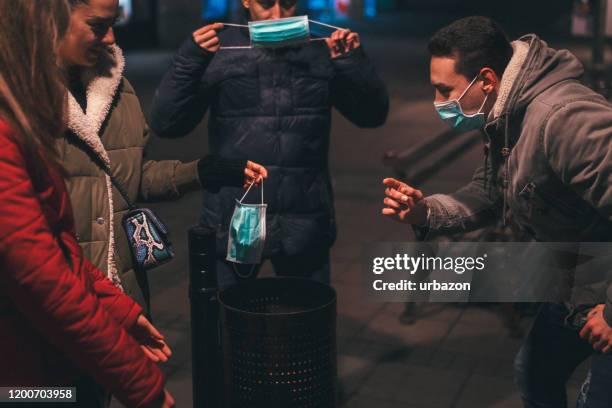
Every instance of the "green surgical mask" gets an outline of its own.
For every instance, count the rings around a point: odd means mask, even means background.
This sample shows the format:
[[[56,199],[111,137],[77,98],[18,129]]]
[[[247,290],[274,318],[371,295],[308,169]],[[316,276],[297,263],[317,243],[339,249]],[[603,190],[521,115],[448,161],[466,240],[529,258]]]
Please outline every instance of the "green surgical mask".
[[[221,23],[224,25],[244,28],[248,28],[251,42],[250,46],[221,46],[221,49],[241,49],[271,47],[279,47],[298,44],[313,41],[325,40],[325,38],[310,38],[310,28],[309,23],[313,23],[336,30],[342,28],[308,19],[308,15],[276,19],[253,21],[249,21],[247,25],[228,23]]]
[[[261,204],[248,204],[242,203],[254,184],[254,183],[248,188],[241,200],[236,200],[236,205],[230,222],[227,255],[226,259],[231,262],[243,264],[260,264],[266,237],[266,212],[267,204],[263,204],[263,183],[262,181],[261,192]]]
[[[307,16],[299,16],[297,17],[291,17],[272,20],[250,21],[248,24],[251,42],[252,47],[275,47],[304,42],[308,41],[310,35],[309,24]]]

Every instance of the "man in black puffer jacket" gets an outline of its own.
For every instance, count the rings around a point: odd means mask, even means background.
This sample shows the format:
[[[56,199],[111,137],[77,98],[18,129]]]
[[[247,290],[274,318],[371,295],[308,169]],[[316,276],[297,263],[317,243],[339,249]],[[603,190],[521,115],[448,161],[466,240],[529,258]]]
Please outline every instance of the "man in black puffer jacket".
[[[269,176],[265,183],[264,200],[267,204],[267,236],[262,258],[271,260],[277,275],[303,276],[329,283],[329,252],[336,235],[332,188],[328,168],[328,152],[331,122],[331,107],[335,108],[358,127],[377,127],[385,122],[388,111],[388,96],[384,85],[361,47],[358,34],[347,30],[336,30],[328,39],[277,48],[225,48],[249,45],[249,32],[246,28],[227,27],[216,23],[199,28],[180,48],[156,93],[152,107],[151,126],[160,137],[179,137],[188,133],[198,124],[209,109],[209,151],[227,159],[248,158],[264,165],[268,170]],[[229,225],[236,201],[243,193],[242,189],[223,187],[216,193],[205,192],[201,224],[217,229],[218,273],[220,286],[224,287],[236,281],[238,276],[256,275],[258,267],[228,263],[225,259]],[[295,15],[296,0],[242,0],[251,20],[268,20]],[[248,202],[259,202],[259,191],[246,198]]]

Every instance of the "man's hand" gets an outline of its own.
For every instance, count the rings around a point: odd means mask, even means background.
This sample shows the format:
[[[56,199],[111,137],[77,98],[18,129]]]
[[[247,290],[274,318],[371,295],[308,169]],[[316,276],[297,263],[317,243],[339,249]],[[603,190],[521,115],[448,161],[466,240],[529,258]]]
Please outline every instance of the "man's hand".
[[[423,195],[421,191],[413,188],[408,185],[393,178],[385,178],[382,183],[388,187],[384,190],[386,196],[383,202],[385,206],[382,210],[382,214],[398,221],[410,224],[422,225],[426,223],[427,219],[427,208],[423,201]]]
[[[159,332],[148,320],[144,315],[140,315],[137,320],[136,324],[131,328],[130,333],[138,342],[145,355],[155,362],[166,362],[172,354],[171,350],[165,342],[163,337]]]
[[[587,321],[580,333],[580,337],[585,340],[586,340],[593,346],[594,350],[604,353],[608,353],[612,351],[612,327],[610,327],[604,318],[603,313],[605,306],[604,304],[599,304],[590,311],[587,316]]]
[[[326,38],[325,40],[330,51],[331,58],[333,59],[338,57],[352,50],[360,47],[360,43],[359,34],[347,29],[341,29],[336,31],[331,34],[330,38]]]
[[[192,35],[195,42],[203,49],[209,52],[215,53],[220,47],[220,41],[216,33],[224,27],[222,23],[214,23],[209,25],[204,26],[194,31]]]
[[[262,181],[268,177],[268,173],[266,168],[256,163],[249,161],[247,161],[246,169],[245,167],[244,171],[244,175],[245,175],[243,188],[246,188],[253,183],[259,185]]]

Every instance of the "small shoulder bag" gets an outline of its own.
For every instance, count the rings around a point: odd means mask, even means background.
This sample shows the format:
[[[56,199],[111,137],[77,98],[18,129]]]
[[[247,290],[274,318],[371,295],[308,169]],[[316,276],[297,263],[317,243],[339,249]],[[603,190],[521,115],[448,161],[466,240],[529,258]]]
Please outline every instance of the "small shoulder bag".
[[[151,209],[145,208],[137,208],[131,200],[122,184],[113,176],[108,168],[104,165],[104,170],[109,176],[113,185],[116,187],[126,202],[129,208],[128,213],[124,215],[122,222],[131,250],[134,260],[139,268],[143,270],[147,270],[152,269],[171,260],[175,255],[169,236],[169,232],[166,226],[156,214]]]
[[[125,231],[136,266],[142,270],[152,269],[171,260],[175,255],[169,237],[169,232],[166,226],[152,210],[145,208],[137,208],[130,199],[124,187],[115,177],[106,163],[102,161],[92,149],[72,132],[66,132],[67,136],[72,142],[80,147],[109,177],[112,183],[120,193],[128,206],[129,210],[122,220],[122,225]]]

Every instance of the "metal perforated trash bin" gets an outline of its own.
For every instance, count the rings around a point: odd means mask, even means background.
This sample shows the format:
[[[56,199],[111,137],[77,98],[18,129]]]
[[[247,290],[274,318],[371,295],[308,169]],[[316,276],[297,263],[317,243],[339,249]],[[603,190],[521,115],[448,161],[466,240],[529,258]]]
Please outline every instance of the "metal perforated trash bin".
[[[335,408],[337,368],[336,357],[336,295],[334,289],[327,285],[309,280],[297,278],[263,278],[237,284],[219,293],[221,334],[224,374],[224,399],[226,408],[270,408],[274,407],[291,408]]]

